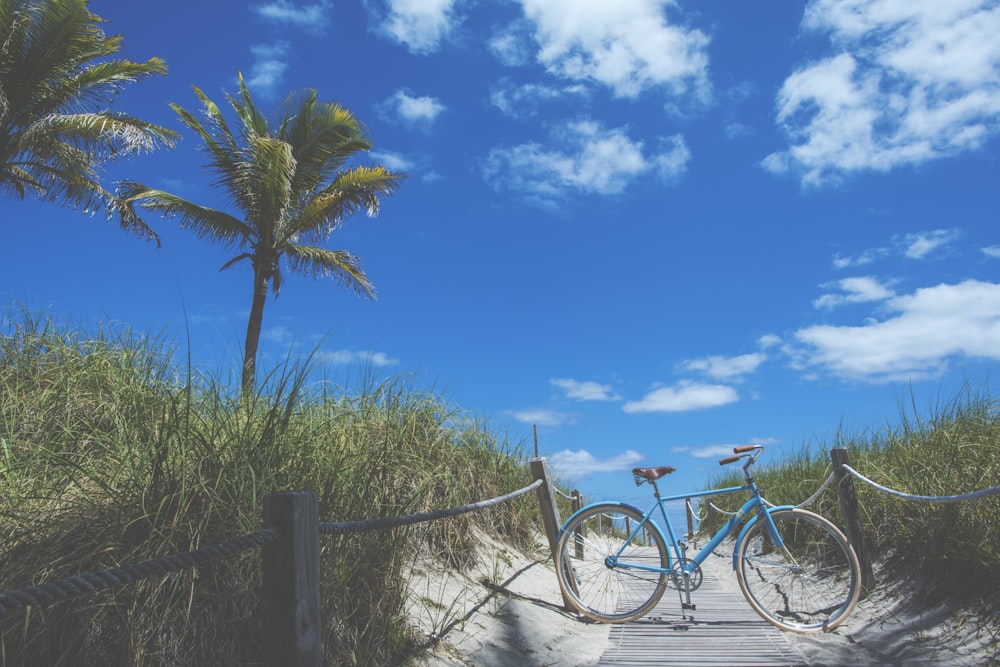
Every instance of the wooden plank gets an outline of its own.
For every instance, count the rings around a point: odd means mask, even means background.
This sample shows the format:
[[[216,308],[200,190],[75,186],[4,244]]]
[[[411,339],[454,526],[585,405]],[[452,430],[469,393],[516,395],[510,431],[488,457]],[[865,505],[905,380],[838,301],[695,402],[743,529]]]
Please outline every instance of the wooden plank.
[[[730,667],[734,665],[749,667],[802,667],[808,663],[780,631],[755,613],[740,593],[725,589],[713,571],[705,570],[703,585],[691,594],[696,610],[682,614],[678,591],[671,586],[650,614],[640,620],[615,626],[611,629],[608,648],[598,663],[598,667]]]

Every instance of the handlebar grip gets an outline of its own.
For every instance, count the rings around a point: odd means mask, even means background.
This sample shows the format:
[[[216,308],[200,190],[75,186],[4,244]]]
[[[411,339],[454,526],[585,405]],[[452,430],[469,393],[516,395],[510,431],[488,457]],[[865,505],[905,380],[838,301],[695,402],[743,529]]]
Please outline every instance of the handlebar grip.
[[[743,453],[751,451],[757,448],[757,445],[747,445],[745,446],[734,447],[734,453]]]
[[[732,456],[734,457],[730,457],[720,460],[719,463],[720,465],[724,465],[732,463],[737,461],[741,458],[737,456]]]

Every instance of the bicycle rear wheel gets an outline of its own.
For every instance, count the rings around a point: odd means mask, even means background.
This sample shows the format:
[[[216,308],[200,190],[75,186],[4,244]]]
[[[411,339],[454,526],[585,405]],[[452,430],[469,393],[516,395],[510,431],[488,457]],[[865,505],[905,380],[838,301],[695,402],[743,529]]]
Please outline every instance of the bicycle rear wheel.
[[[648,524],[635,540],[628,542],[628,536],[642,520],[642,514],[634,508],[615,503],[605,503],[585,509],[573,516],[564,527],[558,544],[555,564],[561,589],[581,613],[594,620],[606,623],[622,623],[642,617],[656,605],[667,586],[670,562],[666,544],[659,530]],[[658,568],[649,570],[636,568]]]
[[[776,548],[766,522],[761,517],[753,524],[737,547],[739,559],[737,573],[740,586],[748,602],[762,617],[779,628],[801,633],[832,630],[845,620],[855,607],[861,593],[861,573],[857,557],[841,531],[825,518],[802,509],[786,509],[769,512],[785,548]]]

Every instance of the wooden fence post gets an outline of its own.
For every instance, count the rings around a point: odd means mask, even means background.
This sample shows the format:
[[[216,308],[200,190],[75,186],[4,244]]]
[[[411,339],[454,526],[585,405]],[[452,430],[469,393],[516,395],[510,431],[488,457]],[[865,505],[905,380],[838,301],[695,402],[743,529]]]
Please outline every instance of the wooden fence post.
[[[537,457],[530,460],[530,465],[534,479],[541,479],[543,483],[536,489],[540,505],[543,524],[546,532],[554,564],[556,559],[561,521],[553,487],[551,483],[545,457]],[[563,596],[565,608],[569,610],[575,609],[564,591]]]
[[[279,531],[279,540],[262,546],[262,608],[263,625],[262,632],[264,664],[269,667],[321,667],[323,654],[320,611],[320,563],[318,498],[313,491],[295,491],[271,494],[264,498],[264,526],[276,526]]]
[[[693,510],[691,500],[690,498],[685,498],[685,505],[687,525],[688,530],[686,538],[688,541],[694,538],[693,518]]]
[[[587,536],[587,528],[586,524],[579,524],[576,530],[578,538],[575,542],[575,557],[581,560],[584,556],[584,552],[583,543]],[[574,513],[583,507],[584,499],[579,490],[574,490],[571,492],[572,502],[572,512]]]
[[[859,505],[853,478],[842,466],[849,465],[848,449],[844,448],[832,448],[831,455],[834,475],[838,490],[840,509],[845,528],[845,533],[858,558],[861,568],[863,596],[869,593],[875,589],[875,579],[872,565],[865,541]]]

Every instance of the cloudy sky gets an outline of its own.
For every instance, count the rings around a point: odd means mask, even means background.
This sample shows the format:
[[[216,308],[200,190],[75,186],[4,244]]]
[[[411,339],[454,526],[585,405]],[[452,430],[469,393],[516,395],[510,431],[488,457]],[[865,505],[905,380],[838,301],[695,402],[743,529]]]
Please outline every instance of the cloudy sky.
[[[361,301],[335,284],[292,275],[265,313],[265,363],[299,350],[316,353],[332,378],[405,377],[448,398],[533,449],[533,426],[542,452],[566,480],[593,496],[635,494],[628,471],[635,465],[675,465],[671,491],[697,487],[719,468],[714,461],[735,444],[765,443],[774,458],[806,446],[827,447],[838,428],[857,433],[897,421],[900,404],[925,410],[950,400],[965,382],[985,390],[1000,354],[1000,4],[991,0],[827,0],[796,2],[621,0],[339,0],[218,3],[91,1],[109,33],[122,34],[127,58],[164,57],[170,74],[132,87],[114,103],[123,110],[180,130],[168,101],[197,111],[196,85],[221,104],[242,71],[259,105],[275,108],[288,92],[308,87],[348,107],[366,122],[374,149],[362,159],[408,173],[407,182],[374,219],[351,219],[328,244],[359,254],[380,298]],[[236,368],[249,304],[250,277],[246,266],[219,272],[228,255],[165,221],[149,220],[163,235],[163,249],[127,237],[113,224],[49,205],[4,201],[6,241],[0,248],[0,288],[9,300],[83,322],[110,321],[162,332],[209,369]],[[221,208],[194,136],[187,134],[177,147],[112,165],[106,179],[130,178]]]

